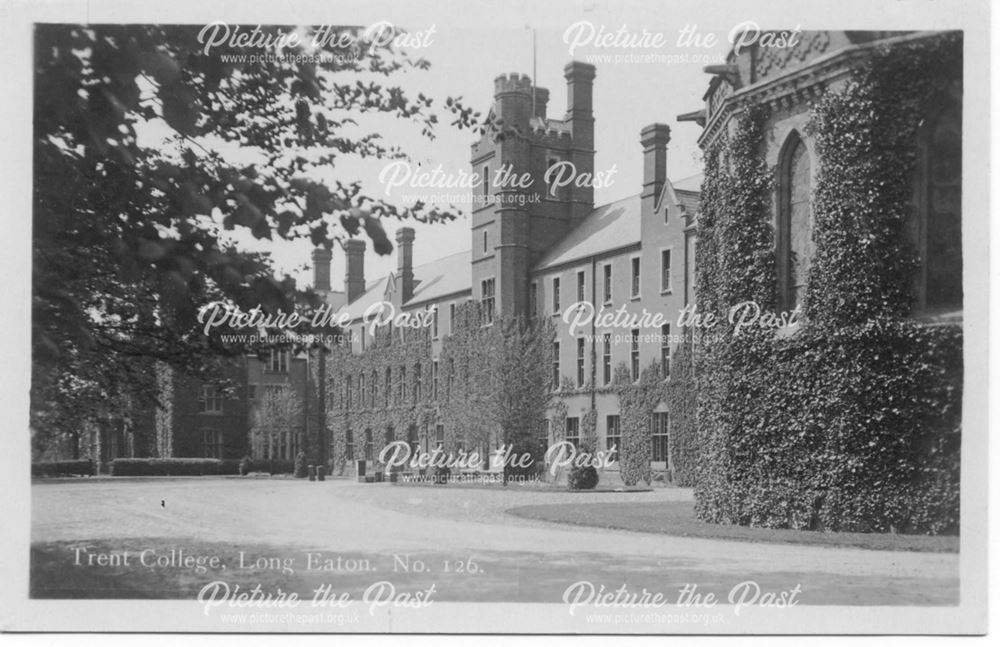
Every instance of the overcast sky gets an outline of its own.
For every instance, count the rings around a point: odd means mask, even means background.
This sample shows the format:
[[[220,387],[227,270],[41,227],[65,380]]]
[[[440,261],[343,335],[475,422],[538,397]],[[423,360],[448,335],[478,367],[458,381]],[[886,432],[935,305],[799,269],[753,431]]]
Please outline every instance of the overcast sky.
[[[610,11],[583,10],[570,16],[534,14],[513,25],[484,27],[477,24],[454,24],[445,16],[390,16],[371,21],[390,20],[411,32],[424,32],[427,48],[407,48],[411,56],[422,56],[432,63],[428,71],[415,70],[394,76],[393,82],[414,93],[423,92],[441,102],[447,96],[462,96],[466,104],[485,113],[493,101],[493,78],[505,72],[532,73],[532,24],[537,34],[537,85],[550,89],[548,116],[561,120],[566,110],[566,86],[562,68],[572,60],[592,62],[597,68],[594,90],[596,170],[605,172],[615,166],[614,184],[595,190],[595,201],[598,205],[640,192],[643,159],[638,134],[645,125],[656,122],[669,124],[673,133],[668,152],[668,173],[675,181],[701,172],[696,140],[701,128],[692,123],[677,123],[676,115],[702,108],[702,96],[710,77],[701,70],[707,59],[719,60],[729,47],[725,37],[731,25],[715,30],[716,46],[708,48],[675,46],[681,29],[695,22],[626,20]],[[434,141],[426,140],[412,124],[393,119],[360,116],[361,126],[379,131],[389,143],[398,144],[428,169],[440,165],[450,172],[470,171],[470,146],[476,136],[442,124]],[[470,247],[469,219],[462,218],[451,223],[427,225],[405,221],[384,221],[389,234],[402,225],[415,227],[414,264],[421,264]],[[262,243],[240,235],[241,245],[272,252],[278,274],[289,273],[303,285],[312,283],[309,241]],[[326,179],[361,180],[371,195],[384,191],[378,178],[387,161],[342,158],[337,166],[321,173]],[[642,38],[644,29],[650,38],[660,34],[665,47],[595,47],[591,35],[618,31],[624,26],[629,37]],[[395,269],[395,257],[378,257],[369,247],[364,270],[369,281]],[[588,56],[642,56],[648,54],[689,57],[687,61],[651,62],[592,60]],[[343,281],[343,254],[335,247],[332,276],[333,289],[340,289]],[[403,197],[411,192],[396,188],[388,199],[400,204],[413,203]],[[576,46],[571,56],[570,48],[574,40],[589,41]],[[698,26],[699,33],[708,34],[709,28]]]
[[[289,12],[287,24],[371,24],[387,20],[411,32],[424,33],[424,49],[407,48],[410,54],[430,60],[431,69],[395,75],[392,82],[413,93],[423,92],[441,102],[447,96],[461,96],[466,104],[486,113],[492,103],[493,79],[499,74],[513,72],[532,74],[532,26],[537,32],[537,84],[550,90],[548,116],[561,120],[566,108],[566,87],[561,71],[570,60],[590,61],[598,68],[594,86],[597,171],[616,169],[614,184],[594,191],[597,206],[641,191],[642,160],[639,131],[654,121],[668,124],[673,132],[668,155],[668,175],[675,181],[701,172],[697,139],[701,128],[692,122],[677,123],[676,115],[703,108],[702,98],[710,78],[702,69],[706,62],[718,62],[730,48],[729,35],[736,25],[752,21],[773,29],[815,28],[823,11],[815,5],[809,7],[811,24],[801,15],[759,6],[750,11],[747,5],[723,2],[707,7],[700,3],[576,2],[535,4],[517,0],[506,3],[454,2],[446,0],[433,6],[394,3],[391,12],[348,1],[329,18],[322,12]],[[470,145],[476,136],[441,124],[436,141],[424,139],[410,122],[364,115],[358,117],[362,127],[377,130],[391,143],[399,145],[427,168],[440,164],[449,171],[470,170]],[[469,220],[461,219],[447,224],[425,225],[400,221],[384,222],[391,236],[400,225],[415,227],[414,264],[421,264],[470,247]],[[265,243],[240,236],[240,243],[272,253],[278,273],[290,273],[303,285],[312,283],[309,241]],[[383,190],[378,178],[386,161],[343,158],[321,175],[344,182],[361,180],[370,195]],[[659,47],[595,46],[595,39],[619,32],[632,39],[658,39]],[[395,268],[395,257],[376,257],[370,246],[366,261],[366,279],[381,277]],[[594,56],[643,56],[649,54],[672,57],[671,61],[649,62],[594,60]],[[335,248],[332,275],[334,289],[341,289],[343,278],[343,254]],[[714,38],[714,46],[677,45],[682,33]],[[400,189],[389,198],[405,205]],[[573,40],[585,40],[571,52]]]

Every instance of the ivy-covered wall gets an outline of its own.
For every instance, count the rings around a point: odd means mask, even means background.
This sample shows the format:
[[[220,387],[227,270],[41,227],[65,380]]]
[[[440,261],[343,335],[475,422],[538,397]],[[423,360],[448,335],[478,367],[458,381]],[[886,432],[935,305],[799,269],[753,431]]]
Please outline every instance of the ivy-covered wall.
[[[613,384],[618,396],[620,421],[621,443],[618,454],[621,477],[626,486],[635,486],[641,481],[647,485],[651,484],[652,476],[650,459],[652,454],[652,418],[654,410],[660,403],[665,401],[668,382],[664,379],[659,362],[654,361],[640,372],[639,380],[633,382],[630,367],[625,363],[619,364],[615,370]]]
[[[945,34],[880,49],[843,85],[829,89],[813,106],[808,134],[814,139],[818,168],[812,196],[815,250],[804,307],[805,321],[791,335],[753,329],[734,336],[731,327],[694,345],[692,372],[680,372],[671,390],[673,450],[696,451],[695,469],[684,477],[695,485],[697,515],[712,522],[791,528],[942,533],[957,531],[962,379],[962,337],[960,325],[928,325],[911,317],[917,256],[907,233],[908,219],[913,218],[918,128],[937,89],[961,76],[961,34]],[[765,165],[765,130],[771,115],[762,107],[750,107],[735,115],[728,133],[707,150],[696,263],[698,310],[724,314],[736,303],[753,299],[765,310],[775,308],[777,285],[772,205],[775,171]],[[687,408],[693,384],[697,411]]]
[[[443,339],[438,359],[436,390],[430,329],[406,329],[404,336],[386,326],[378,329],[374,340],[364,354],[352,354],[348,347],[335,347],[329,357],[327,426],[333,445],[331,470],[339,475],[354,469],[347,459],[346,430],[352,431],[355,458],[364,458],[365,429],[372,429],[374,460],[387,442],[386,430],[392,427],[392,440],[410,440],[409,432],[412,425],[422,449],[433,449],[437,444],[436,425],[442,425],[444,451],[454,453],[461,442],[467,453],[505,443],[515,445],[515,451],[529,451],[540,454],[544,448],[534,446],[550,399],[548,347],[554,332],[548,319],[531,322],[520,319],[497,318],[492,325],[484,326],[475,302],[466,302],[456,307],[456,323],[451,334]],[[364,391],[360,391],[359,378],[364,375]],[[385,392],[387,371],[389,396]],[[350,393],[345,385],[350,378]]]

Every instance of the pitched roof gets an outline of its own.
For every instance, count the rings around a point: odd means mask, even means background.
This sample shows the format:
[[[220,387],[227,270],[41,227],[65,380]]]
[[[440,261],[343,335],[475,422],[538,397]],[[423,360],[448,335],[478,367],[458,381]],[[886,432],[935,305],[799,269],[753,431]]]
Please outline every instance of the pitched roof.
[[[552,247],[532,269],[541,270],[636,244],[641,241],[641,197],[637,194],[596,208]],[[402,305],[407,306],[436,300],[454,294],[471,291],[471,250],[465,250],[413,268],[415,285],[413,297]],[[365,292],[356,300],[343,308],[352,320],[360,318],[371,305],[385,299],[387,288],[394,291],[398,278],[393,273],[367,283]],[[663,190],[669,192],[672,188],[677,201],[691,214],[699,211],[701,174],[674,182],[669,181]]]
[[[671,181],[675,191],[684,191],[696,193],[700,193],[702,183],[704,178],[703,174],[700,173],[695,175],[680,179],[675,181]]]
[[[533,268],[543,269],[595,255],[600,253],[634,244],[640,242],[641,224],[641,196],[637,194],[596,208],[565,236],[552,247]]]
[[[436,299],[449,295],[471,290],[471,275],[470,271],[471,253],[466,250],[414,267],[414,294],[403,306]],[[393,273],[367,283],[365,292],[357,299],[343,308],[340,312],[346,312],[351,320],[361,318],[369,307],[385,299],[387,288],[396,289],[397,278]]]
[[[413,296],[408,303],[414,303],[432,300],[471,289],[471,251],[468,250],[453,254],[414,268],[414,274],[415,284]]]
[[[691,191],[676,190],[676,195],[679,202],[685,211],[692,215],[699,213],[700,209],[700,193]]]

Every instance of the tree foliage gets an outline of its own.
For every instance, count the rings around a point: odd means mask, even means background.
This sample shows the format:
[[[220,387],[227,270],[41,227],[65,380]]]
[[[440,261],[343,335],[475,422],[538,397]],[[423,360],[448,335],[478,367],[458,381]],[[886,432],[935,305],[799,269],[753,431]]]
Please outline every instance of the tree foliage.
[[[290,388],[265,388],[262,396],[252,412],[249,435],[251,458],[273,458],[277,455],[281,435],[284,435],[285,443],[290,443],[294,434],[302,432],[303,410],[303,403],[296,391]]]
[[[381,221],[385,218],[411,218],[428,222],[455,217],[453,213],[424,205],[398,206],[370,196],[346,170],[346,161],[359,157],[400,158],[407,154],[384,140],[365,120],[366,115],[381,115],[411,122],[431,139],[445,113],[458,128],[475,127],[478,116],[451,97],[437,108],[429,95],[410,96],[395,81],[400,73],[425,71],[429,64],[389,45],[354,48],[326,58],[295,57],[302,49],[285,50],[289,56],[246,57],[259,52],[221,44],[205,54],[196,26],[37,25],[34,56],[33,345],[32,417],[35,428],[72,429],[84,418],[106,416],[117,393],[130,392],[156,397],[151,361],[158,360],[197,376],[214,372],[213,358],[248,350],[201,332],[196,316],[203,305],[218,300],[270,312],[315,306],[315,297],[296,291],[292,282],[275,278],[267,255],[238,250],[231,235],[244,231],[261,240],[309,240],[313,245],[329,247],[347,236],[367,235],[380,255],[392,250]],[[333,169],[334,181],[321,181],[319,172]],[[265,26],[265,35],[291,29]],[[356,35],[356,27],[338,30]]]

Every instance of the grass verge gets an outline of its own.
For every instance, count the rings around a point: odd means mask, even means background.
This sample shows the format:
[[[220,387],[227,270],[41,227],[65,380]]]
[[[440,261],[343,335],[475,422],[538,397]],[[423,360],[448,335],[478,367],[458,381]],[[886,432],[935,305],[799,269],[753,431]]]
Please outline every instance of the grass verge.
[[[959,553],[959,537],[868,533],[821,532],[711,524],[699,520],[694,516],[694,502],[613,502],[609,503],[552,504],[521,506],[505,510],[509,514],[524,518],[567,524],[685,537],[754,542],[815,545],[844,548],[858,548],[870,550]]]

